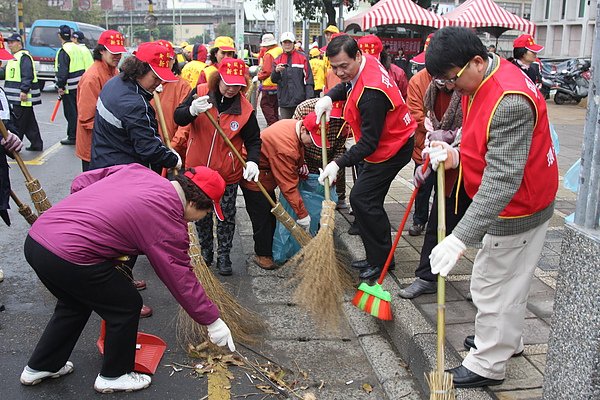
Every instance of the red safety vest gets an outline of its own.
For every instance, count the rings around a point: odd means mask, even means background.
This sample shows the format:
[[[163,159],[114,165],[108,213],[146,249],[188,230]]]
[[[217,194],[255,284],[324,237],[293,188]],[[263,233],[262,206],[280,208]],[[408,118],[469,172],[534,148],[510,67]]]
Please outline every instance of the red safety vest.
[[[463,100],[463,126],[460,150],[461,156],[461,165],[466,193],[472,198],[478,191],[486,165],[485,159],[490,126],[495,110],[502,99],[508,94],[520,94],[526,96],[533,106],[536,118],[531,145],[521,185],[505,209],[500,213],[500,217],[515,218],[527,216],[542,210],[551,204],[555,197],[558,186],[558,169],[556,157],[551,138],[545,100],[534,84],[517,67],[502,58],[500,63],[479,87],[472,98],[465,96]]]
[[[413,135],[417,125],[403,99],[401,94],[393,80],[377,59],[364,53],[366,60],[365,65],[358,78],[356,83],[350,92],[345,105],[343,115],[344,120],[348,123],[352,130],[356,141],[360,141],[362,121],[358,105],[365,88],[379,90],[387,96],[393,106],[386,116],[383,129],[378,146],[374,152],[364,159],[372,163],[379,163],[387,160],[395,155]]]

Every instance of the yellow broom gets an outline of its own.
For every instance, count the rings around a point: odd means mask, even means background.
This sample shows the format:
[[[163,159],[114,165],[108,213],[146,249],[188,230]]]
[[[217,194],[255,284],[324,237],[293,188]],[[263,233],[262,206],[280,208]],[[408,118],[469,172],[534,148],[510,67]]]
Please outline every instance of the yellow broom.
[[[19,166],[26,180],[25,184],[29,192],[34,205],[39,215],[40,215],[52,206],[38,180],[34,178],[29,172],[24,162],[18,153],[12,152],[15,160]],[[0,119],[0,131],[4,139],[8,141],[8,132],[2,121]]]
[[[255,335],[266,329],[262,317],[240,305],[230,293],[214,275],[204,261],[201,251],[196,229],[194,223],[188,223],[188,234],[190,242],[189,253],[193,270],[197,278],[202,285],[207,295],[217,306],[223,319],[229,327],[235,340],[244,343],[251,343],[255,341]],[[207,339],[206,328],[193,320],[181,307],[178,314],[176,329],[178,341],[186,351],[192,346],[196,346]],[[158,117],[163,133],[163,140],[167,148],[171,149],[170,139],[158,94],[154,91],[154,98]]]
[[[27,222],[31,225],[37,220],[37,215],[34,214],[31,209],[27,204],[22,203],[15,193],[11,189],[10,194],[11,197],[15,203],[19,208],[18,210],[20,214],[24,217]]]
[[[323,327],[333,330],[337,328],[342,314],[343,297],[345,290],[352,286],[352,281],[341,260],[336,253],[334,243],[335,213],[336,203],[330,200],[330,184],[327,178],[324,183],[324,200],[322,204],[320,223],[320,228],[316,236],[287,263],[298,267],[296,276],[292,279],[299,282],[294,294],[295,301],[302,307],[311,312],[319,324]],[[323,115],[321,121],[321,148],[323,169],[327,164],[326,127],[325,116]]]
[[[452,374],[444,371],[445,323],[445,278],[438,274],[437,303],[438,301],[437,314],[437,352],[436,369],[426,374],[426,379],[430,389],[430,400],[455,400],[455,391],[453,385],[453,378]],[[437,196],[438,220],[437,238],[439,244],[445,237],[446,230],[445,225],[446,218],[445,215],[445,175],[444,162],[441,162],[437,169],[437,185],[436,192]]]

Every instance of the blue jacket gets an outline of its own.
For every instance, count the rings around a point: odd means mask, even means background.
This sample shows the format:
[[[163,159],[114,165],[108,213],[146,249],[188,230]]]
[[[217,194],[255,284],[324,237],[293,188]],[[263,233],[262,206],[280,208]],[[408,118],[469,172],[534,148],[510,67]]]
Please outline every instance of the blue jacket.
[[[164,167],[169,168],[175,167],[178,161],[177,156],[163,145],[158,133],[155,111],[149,102],[153,95],[131,80],[122,80],[122,74],[109,80],[102,89],[97,102],[94,122],[90,168],[94,169],[123,164],[137,163],[149,167],[160,168]]]

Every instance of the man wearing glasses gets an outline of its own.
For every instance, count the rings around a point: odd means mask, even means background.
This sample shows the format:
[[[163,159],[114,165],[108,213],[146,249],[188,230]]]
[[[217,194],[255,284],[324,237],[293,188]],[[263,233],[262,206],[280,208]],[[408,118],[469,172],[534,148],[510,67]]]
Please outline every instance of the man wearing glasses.
[[[558,168],[551,140],[545,100],[534,84],[511,63],[490,53],[470,29],[450,27],[438,31],[432,40],[426,55],[426,69],[437,81],[463,94],[463,124],[460,151],[442,142],[433,142],[430,156],[433,168],[445,159],[445,169],[460,167],[464,188],[473,201],[452,233],[433,249],[430,257],[432,271],[446,277],[468,246],[480,247],[474,262],[470,288],[474,303],[478,310],[475,322],[475,336],[466,336],[465,345],[470,351],[461,366],[451,369],[456,387],[474,387],[501,384],[504,380],[507,360],[524,349],[522,335],[528,294],[533,274],[542,249],[558,185]]]

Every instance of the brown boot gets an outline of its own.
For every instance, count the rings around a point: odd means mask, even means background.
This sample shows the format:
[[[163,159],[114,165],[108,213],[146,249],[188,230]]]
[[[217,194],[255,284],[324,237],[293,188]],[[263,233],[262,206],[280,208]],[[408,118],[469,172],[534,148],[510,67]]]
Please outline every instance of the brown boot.
[[[260,256],[256,255],[253,260],[256,265],[257,265],[261,268],[267,270],[272,270],[277,268],[277,265],[273,262],[273,258],[268,256]]]
[[[144,305],[143,305],[140,312],[140,318],[145,318],[150,317],[153,313],[153,311],[151,307]]]

